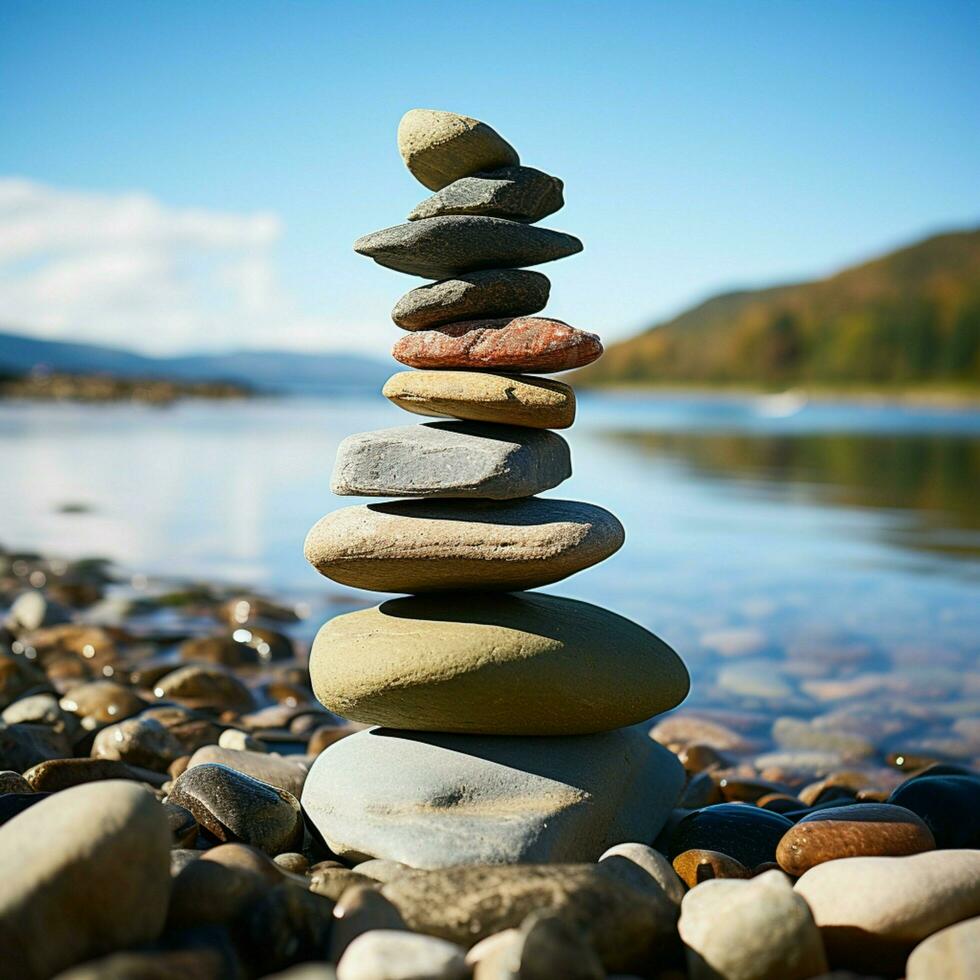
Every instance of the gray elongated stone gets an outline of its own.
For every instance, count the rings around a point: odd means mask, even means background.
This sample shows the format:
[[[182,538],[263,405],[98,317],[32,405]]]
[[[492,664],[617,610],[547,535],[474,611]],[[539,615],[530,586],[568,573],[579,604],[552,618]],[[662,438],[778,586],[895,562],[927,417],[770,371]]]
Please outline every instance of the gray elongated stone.
[[[508,499],[531,496],[558,485],[571,475],[570,453],[566,441],[552,431],[474,422],[441,422],[412,426],[403,426],[348,436],[339,447],[330,487],[336,495],[479,498]]]
[[[563,181],[534,168],[515,166],[478,174],[456,180],[416,206],[407,217],[411,221],[444,215],[463,214],[487,215],[528,223],[532,223],[557,211],[563,206]]]
[[[618,550],[624,539],[623,527],[611,513],[592,504],[546,498],[527,498],[514,501],[485,501],[413,500],[348,507],[324,516],[308,533],[305,545],[306,557],[322,575],[352,587],[385,592],[413,593],[450,590],[502,590],[529,589],[555,582],[602,560]]]
[[[372,728],[330,746],[316,761],[303,791],[303,810],[334,852],[350,859],[387,858],[421,869],[467,864],[594,861],[611,845],[623,840],[653,840],[660,831],[683,787],[684,773],[673,754],[647,737],[638,727],[594,735],[535,738],[409,732]]]
[[[548,302],[551,282],[543,274],[529,270],[513,269],[489,269],[467,273],[412,289],[401,297],[392,311],[392,320],[406,330],[421,330],[461,320],[523,316],[539,312]]]
[[[581,251],[583,247],[580,240],[568,234],[501,218],[473,215],[447,215],[409,222],[365,235],[354,243],[355,252],[372,258],[380,265],[411,275],[440,280],[481,269],[514,268],[536,265],[565,257]]]

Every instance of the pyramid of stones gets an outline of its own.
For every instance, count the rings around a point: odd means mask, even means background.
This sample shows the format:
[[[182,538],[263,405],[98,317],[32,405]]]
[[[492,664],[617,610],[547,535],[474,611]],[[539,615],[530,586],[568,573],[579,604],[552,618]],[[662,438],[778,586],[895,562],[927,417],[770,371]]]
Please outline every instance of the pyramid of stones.
[[[563,182],[520,163],[517,152],[491,126],[455,113],[418,109],[407,112],[398,129],[398,148],[411,173],[434,193],[415,208],[406,223],[359,238],[354,249],[386,267],[434,281],[409,291],[394,305],[393,320],[406,331],[392,355],[409,369],[388,380],[383,395],[410,413],[442,420],[351,435],[339,447],[332,480],[334,494],[396,499],[340,509],[319,520],[306,537],[306,557],[321,574],[348,586],[403,596],[331,620],[317,633],[309,667],[317,699],[340,716],[374,726],[337,742],[319,756],[305,785],[303,807],[331,850],[352,861],[385,857],[417,867],[478,863],[596,860],[605,847],[624,841],[653,842],[681,788],[684,774],[673,755],[648,738],[643,722],[683,701],[690,683],[683,662],[665,643],[637,624],[591,604],[526,590],[548,585],[611,556],[624,542],[624,530],[613,514],[593,504],[539,496],[571,476],[569,446],[555,431],[572,425],[576,399],[569,385],[533,374],[551,374],[590,363],[603,352],[597,336],[554,319],[535,316],[549,300],[548,278],[526,268],[581,251],[578,238],[534,224],[563,206]]]

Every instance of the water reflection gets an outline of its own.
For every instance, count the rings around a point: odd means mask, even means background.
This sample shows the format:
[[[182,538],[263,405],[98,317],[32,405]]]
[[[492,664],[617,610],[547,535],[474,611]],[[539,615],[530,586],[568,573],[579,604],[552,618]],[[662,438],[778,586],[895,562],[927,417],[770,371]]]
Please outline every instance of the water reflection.
[[[964,436],[815,433],[788,436],[739,432],[656,432],[612,431],[608,437],[631,450],[670,458],[686,466],[697,478],[736,484],[749,492],[783,500],[802,499],[821,504],[901,512],[896,520],[879,525],[891,545],[954,557],[977,558],[980,551],[980,439]]]

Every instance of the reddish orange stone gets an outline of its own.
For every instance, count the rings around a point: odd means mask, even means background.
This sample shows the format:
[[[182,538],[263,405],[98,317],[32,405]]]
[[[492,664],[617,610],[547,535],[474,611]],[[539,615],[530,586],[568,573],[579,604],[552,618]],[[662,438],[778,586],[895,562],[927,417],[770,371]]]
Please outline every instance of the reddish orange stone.
[[[402,338],[394,345],[392,353],[396,360],[411,367],[430,369],[456,369],[551,373],[583,366],[597,359],[604,351],[597,335],[573,327],[559,320],[535,317],[463,321],[428,330],[415,331]]]

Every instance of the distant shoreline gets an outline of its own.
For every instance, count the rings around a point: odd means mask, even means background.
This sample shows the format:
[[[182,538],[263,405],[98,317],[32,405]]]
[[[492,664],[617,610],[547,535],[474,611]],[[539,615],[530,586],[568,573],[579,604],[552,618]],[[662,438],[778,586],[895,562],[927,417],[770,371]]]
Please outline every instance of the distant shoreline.
[[[256,391],[240,383],[224,381],[206,381],[194,382],[163,378],[122,377],[108,374],[57,373],[32,373],[15,376],[0,377],[0,401],[21,400],[49,403],[53,402],[100,403],[135,402],[164,405],[183,399],[236,400],[255,397]]]
[[[826,402],[845,401],[867,404],[900,405],[945,408],[980,408],[980,390],[914,388],[898,390],[892,388],[871,386],[841,387],[796,385],[785,388],[774,388],[746,385],[662,384],[629,383],[576,385],[579,392],[588,392],[642,395],[646,394],[681,395],[730,395],[764,397],[782,396],[791,393],[812,401]]]

